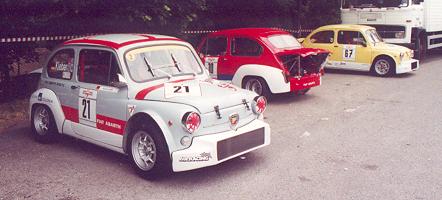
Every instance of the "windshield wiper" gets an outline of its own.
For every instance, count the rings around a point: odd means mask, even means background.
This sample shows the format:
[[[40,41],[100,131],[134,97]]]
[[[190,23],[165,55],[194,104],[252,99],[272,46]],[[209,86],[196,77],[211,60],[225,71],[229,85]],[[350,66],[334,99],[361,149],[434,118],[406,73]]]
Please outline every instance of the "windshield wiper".
[[[179,72],[181,72],[182,71],[179,66],[178,63],[172,53],[170,53],[172,59],[175,67],[176,67]]]
[[[151,73],[154,78],[155,76],[155,75],[151,67],[151,66],[147,60],[145,56],[144,59],[144,60],[149,72]]]
[[[169,78],[167,79],[171,79],[172,77],[172,75],[158,68],[153,70],[157,70],[164,74]]]

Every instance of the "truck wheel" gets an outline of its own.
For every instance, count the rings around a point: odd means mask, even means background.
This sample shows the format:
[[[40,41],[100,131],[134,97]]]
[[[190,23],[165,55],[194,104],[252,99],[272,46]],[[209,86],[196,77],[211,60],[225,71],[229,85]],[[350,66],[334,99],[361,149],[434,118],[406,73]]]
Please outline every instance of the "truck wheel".
[[[416,43],[416,49],[415,58],[419,60],[424,60],[426,56],[427,50],[427,43],[425,37],[426,36],[423,36],[419,37]]]
[[[54,117],[51,111],[47,106],[41,105],[37,105],[32,109],[31,118],[31,124],[32,134],[35,140],[41,143],[51,143],[56,141],[58,134],[58,132],[54,118]]]
[[[259,77],[248,77],[244,79],[242,86],[242,88],[252,91],[253,91],[259,95],[262,96],[266,96],[264,97],[269,98],[271,93],[267,84],[265,80]]]
[[[395,64],[394,60],[388,57],[384,56],[382,57],[380,57],[375,60],[372,67],[372,72],[376,75],[382,77],[390,76],[395,73]]]
[[[135,131],[132,135],[130,141],[130,149],[129,154],[132,160],[132,163],[137,173],[144,178],[149,179],[154,179],[166,176],[171,173],[171,161],[169,152],[167,144],[162,136],[162,133],[155,128],[144,128]]]

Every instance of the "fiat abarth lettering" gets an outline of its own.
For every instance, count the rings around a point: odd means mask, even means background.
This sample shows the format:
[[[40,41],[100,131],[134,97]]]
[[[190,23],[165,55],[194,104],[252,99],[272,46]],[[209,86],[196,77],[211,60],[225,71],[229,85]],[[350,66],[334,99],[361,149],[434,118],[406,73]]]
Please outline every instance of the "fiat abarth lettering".
[[[233,29],[220,31],[209,34],[205,39],[203,39],[198,47],[199,54],[209,71],[212,77],[221,80],[231,80],[233,84],[246,89],[254,91],[260,95],[268,96],[273,93],[283,93],[292,92],[304,94],[312,87],[321,85],[321,74],[322,66],[327,57],[328,52],[320,49],[303,48],[296,38],[284,31],[266,28],[244,28],[242,29]]]
[[[133,165],[139,174],[147,178],[159,177],[173,171],[184,171],[214,165],[270,144],[270,126],[261,119],[266,106],[266,98],[251,92],[217,80],[211,79],[191,45],[176,38],[157,35],[129,34],[112,34],[81,38],[68,41],[53,51],[42,71],[39,88],[30,98],[30,111],[33,136],[40,142],[53,142],[60,132],[130,156]]]
[[[325,66],[326,68],[365,71],[370,71],[378,76],[386,76],[414,71],[419,68],[419,61],[412,58],[414,54],[413,50],[401,46],[384,43],[382,38],[378,34],[375,28],[361,25],[331,25],[321,27],[315,30],[303,40],[303,45],[307,47],[325,49],[330,51],[331,55]]]

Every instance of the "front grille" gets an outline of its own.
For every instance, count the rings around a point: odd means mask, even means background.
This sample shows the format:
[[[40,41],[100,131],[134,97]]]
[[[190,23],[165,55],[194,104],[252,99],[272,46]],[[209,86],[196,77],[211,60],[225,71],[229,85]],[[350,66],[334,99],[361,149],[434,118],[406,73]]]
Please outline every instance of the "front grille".
[[[413,70],[417,68],[417,62],[413,62],[411,67]]]
[[[245,151],[264,144],[265,140],[264,128],[261,128],[256,130],[249,132],[230,138],[220,141],[217,144],[217,154],[218,160],[222,160],[228,157]]]

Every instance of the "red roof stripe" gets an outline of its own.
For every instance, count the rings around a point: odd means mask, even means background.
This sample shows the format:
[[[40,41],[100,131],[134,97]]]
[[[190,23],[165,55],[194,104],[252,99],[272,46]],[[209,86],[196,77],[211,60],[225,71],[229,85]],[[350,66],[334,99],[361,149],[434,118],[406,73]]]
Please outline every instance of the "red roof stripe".
[[[81,43],[99,45],[106,46],[111,48],[118,49],[128,45],[144,42],[153,41],[162,41],[167,40],[178,41],[182,41],[182,40],[175,38],[156,38],[152,37],[148,39],[144,39],[134,40],[122,43],[117,43],[109,41],[104,40],[90,39],[82,39],[66,41],[64,44],[66,45],[71,44],[79,44]]]

